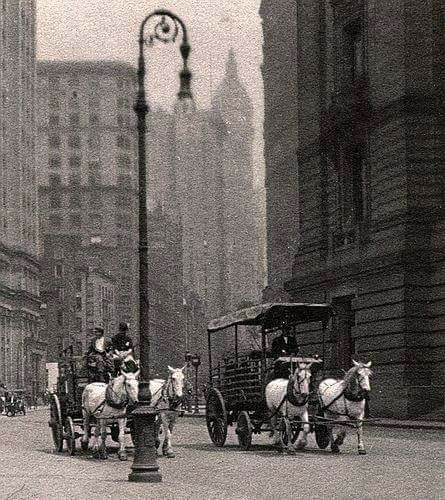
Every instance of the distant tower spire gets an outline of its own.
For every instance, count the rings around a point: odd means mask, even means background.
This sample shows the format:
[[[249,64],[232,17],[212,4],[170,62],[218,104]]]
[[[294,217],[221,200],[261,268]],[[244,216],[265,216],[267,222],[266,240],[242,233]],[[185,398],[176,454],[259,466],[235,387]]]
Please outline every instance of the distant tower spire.
[[[228,53],[228,57],[226,63],[225,77],[228,79],[233,80],[237,80],[238,78],[238,67],[236,59],[235,53],[232,47],[231,46]]]

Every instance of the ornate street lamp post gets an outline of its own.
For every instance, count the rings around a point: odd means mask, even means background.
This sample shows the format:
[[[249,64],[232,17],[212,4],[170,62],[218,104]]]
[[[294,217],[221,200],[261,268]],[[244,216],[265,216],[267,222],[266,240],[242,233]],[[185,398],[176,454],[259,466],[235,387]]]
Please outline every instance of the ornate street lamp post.
[[[199,414],[199,409],[198,388],[198,370],[201,363],[200,355],[198,354],[197,354],[192,357],[191,362],[195,369],[195,408],[194,412],[195,414]]]
[[[156,10],[150,14],[142,21],[139,34],[138,81],[138,90],[137,99],[134,107],[137,117],[138,141],[139,199],[139,304],[140,367],[139,400],[136,408],[132,413],[134,419],[135,453],[129,480],[137,482],[160,482],[162,479],[157,462],[157,454],[155,446],[154,424],[157,411],[150,408],[151,396],[149,387],[150,373],[150,346],[148,280],[148,245],[147,222],[146,149],[146,115],[149,111],[145,95],[145,71],[144,48],[146,44],[151,45],[157,40],[167,43],[175,42],[180,30],[182,34],[182,42],[180,46],[180,50],[183,61],[183,67],[180,73],[180,89],[178,95],[180,99],[191,98],[190,84],[191,74],[187,65],[190,48],[187,38],[186,28],[182,20],[172,13],[166,10]]]

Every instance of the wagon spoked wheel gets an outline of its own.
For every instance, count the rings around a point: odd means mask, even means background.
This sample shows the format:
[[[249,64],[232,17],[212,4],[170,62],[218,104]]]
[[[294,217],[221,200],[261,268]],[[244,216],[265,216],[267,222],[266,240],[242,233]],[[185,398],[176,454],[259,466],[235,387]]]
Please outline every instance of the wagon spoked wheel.
[[[50,419],[49,426],[51,427],[51,431],[56,452],[61,452],[63,449],[63,429],[60,403],[57,395],[53,394],[51,397],[50,406]]]
[[[209,392],[206,403],[206,420],[208,432],[211,439],[214,444],[219,447],[224,446],[227,436],[227,410],[222,396],[219,390],[212,388]]]
[[[329,429],[327,425],[323,424],[319,419],[315,419],[315,437],[317,445],[321,449],[325,449],[328,445],[330,441],[329,433]],[[317,416],[324,417],[323,411],[319,408],[317,412]]]
[[[69,455],[73,456],[75,454],[76,450],[76,445],[75,436],[74,425],[73,421],[71,417],[67,417],[65,421],[65,437],[67,448]]]
[[[289,424],[291,439],[291,443],[293,444],[296,442],[302,427],[301,422],[299,419],[297,420],[287,422],[289,423]],[[285,420],[283,418],[281,429],[281,437],[284,445],[287,446],[288,444],[288,434],[286,428]]]
[[[238,441],[239,445],[242,450],[246,451],[250,448],[252,441],[252,437],[253,427],[249,415],[246,411],[242,411],[239,415],[237,421],[236,433],[238,437]]]

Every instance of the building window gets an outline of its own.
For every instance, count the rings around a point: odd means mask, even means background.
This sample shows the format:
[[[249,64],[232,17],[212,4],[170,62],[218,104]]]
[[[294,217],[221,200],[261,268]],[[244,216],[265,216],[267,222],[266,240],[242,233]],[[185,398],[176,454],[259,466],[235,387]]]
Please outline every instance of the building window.
[[[50,115],[49,118],[49,127],[58,127],[59,125],[59,116],[57,115]]]
[[[363,173],[363,148],[359,145],[346,150],[343,161],[341,185],[341,192],[342,210],[344,226],[347,227],[354,225],[362,221],[364,216],[364,196]]]
[[[57,96],[50,96],[49,99],[49,108],[54,110],[58,110],[60,108],[60,104],[59,100]]]
[[[130,168],[130,158],[126,156],[119,156],[118,159],[118,168],[124,170]]]
[[[71,173],[69,176],[69,184],[72,186],[80,186],[81,181],[81,177],[79,173]]]
[[[102,218],[100,215],[92,214],[90,216],[90,222],[93,233],[101,233],[102,231]]]
[[[70,208],[81,208],[81,198],[80,193],[71,193],[70,198]]]
[[[49,158],[49,167],[52,168],[57,169],[61,167],[61,158],[58,156],[53,156]]]
[[[363,52],[363,37],[360,23],[354,22],[345,27],[344,32],[344,40],[345,48],[344,53],[347,77],[349,83],[352,84],[363,76],[364,69]]]
[[[50,215],[49,218],[49,223],[52,229],[60,229],[62,224],[62,220],[60,216],[56,215]]]
[[[93,113],[89,115],[89,124],[92,126],[98,125],[99,123],[99,118],[98,114],[95,114]]]
[[[63,276],[63,266],[61,263],[57,263],[56,265],[55,263],[54,269],[55,277],[57,277],[59,278]]]
[[[49,202],[50,208],[60,208],[61,206],[61,198],[59,193],[51,193],[49,198]]]
[[[76,169],[81,167],[81,158],[78,156],[73,156],[69,158],[69,167],[73,169]]]
[[[81,214],[79,213],[71,213],[69,217],[70,217],[70,222],[71,228],[75,229],[79,229],[81,226]]]
[[[93,151],[95,151],[99,150],[100,146],[100,136],[97,134],[93,134],[95,135],[90,135],[88,139],[88,148]]]
[[[74,128],[78,128],[80,125],[80,117],[79,113],[73,113],[69,115],[69,126]]]
[[[60,148],[61,143],[61,139],[59,135],[50,135],[49,138],[49,145],[50,147],[55,149]]]
[[[49,185],[52,186],[60,185],[61,183],[61,179],[60,175],[56,174],[50,174],[49,177]]]
[[[79,135],[70,135],[68,138],[68,146],[73,149],[79,149],[80,147],[81,142],[80,137]]]
[[[102,208],[103,206],[103,201],[101,195],[101,193],[92,192],[91,194],[90,192],[89,206],[94,209]]]
[[[63,326],[64,321],[63,320],[63,312],[62,310],[58,310],[57,315],[57,322],[58,326]]]

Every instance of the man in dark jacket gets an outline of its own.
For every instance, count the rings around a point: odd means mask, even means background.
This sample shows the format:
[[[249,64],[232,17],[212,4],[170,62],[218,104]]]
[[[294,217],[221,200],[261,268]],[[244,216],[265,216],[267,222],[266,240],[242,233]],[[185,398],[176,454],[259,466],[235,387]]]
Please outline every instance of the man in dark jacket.
[[[119,325],[119,330],[117,334],[112,338],[112,342],[114,359],[114,369],[115,375],[118,375],[123,359],[130,354],[133,355],[133,348],[134,348],[132,339],[129,337],[128,333],[129,327],[128,323],[122,322]]]
[[[294,336],[292,335],[291,328],[285,324],[282,327],[282,333],[272,341],[271,350],[271,354],[274,360],[274,378],[288,378],[289,374],[289,368],[287,363],[282,362],[277,358],[296,355],[298,355],[299,347]]]
[[[104,336],[104,331],[102,327],[95,327],[94,330],[95,337],[91,341],[86,355],[89,380],[90,383],[95,382],[99,382],[108,383],[110,379],[110,374],[113,370],[112,362],[110,358],[110,352],[112,348],[111,341]]]

